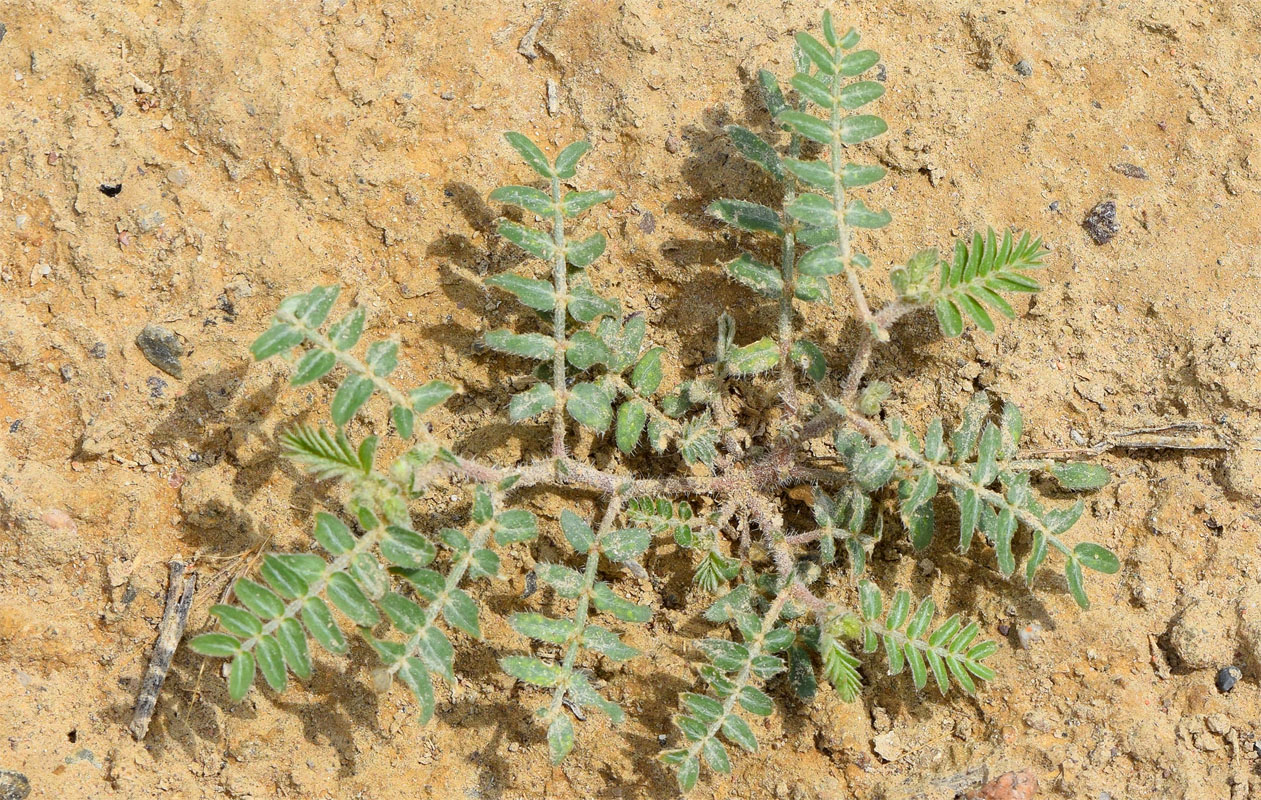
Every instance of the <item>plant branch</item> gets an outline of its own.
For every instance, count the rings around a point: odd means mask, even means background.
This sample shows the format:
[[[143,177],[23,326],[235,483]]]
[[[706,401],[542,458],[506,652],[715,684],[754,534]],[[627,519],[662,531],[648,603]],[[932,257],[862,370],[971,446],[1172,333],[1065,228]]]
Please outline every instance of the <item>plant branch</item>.
[[[555,343],[552,366],[553,372],[552,378],[554,401],[552,424],[552,457],[558,459],[566,456],[565,438],[566,360],[566,320],[568,289],[567,259],[560,180],[554,173],[551,179],[551,192],[554,205],[552,234],[555,251],[553,267],[553,282],[555,289],[555,304],[553,312],[553,336]]]

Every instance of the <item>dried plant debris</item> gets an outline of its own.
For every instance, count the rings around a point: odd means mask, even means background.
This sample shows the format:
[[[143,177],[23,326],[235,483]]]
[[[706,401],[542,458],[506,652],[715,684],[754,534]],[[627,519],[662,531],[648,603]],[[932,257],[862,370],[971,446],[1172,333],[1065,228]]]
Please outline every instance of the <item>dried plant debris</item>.
[[[1083,222],[1083,226],[1097,245],[1103,245],[1111,241],[1121,229],[1116,217],[1116,205],[1114,200],[1104,200],[1094,206]]]
[[[908,673],[915,688],[976,692],[995,674],[987,661],[998,649],[974,620],[939,613],[935,600],[866,579],[872,548],[884,536],[906,535],[918,559],[936,536],[956,536],[960,553],[982,552],[1002,576],[1033,582],[1041,567],[1055,563],[1076,603],[1087,608],[1087,572],[1116,573],[1120,560],[1103,545],[1069,538],[1086,505],[1037,495],[1033,476],[1043,472],[1070,493],[1100,488],[1110,477],[1099,465],[1017,457],[1025,422],[1018,407],[978,391],[950,427],[938,416],[920,431],[882,408],[891,387],[865,378],[871,354],[911,311],[930,310],[944,336],[994,331],[997,317],[1015,317],[1009,297],[1039,291],[1036,275],[1048,251],[1034,235],[987,229],[957,242],[948,254],[926,248],[894,262],[888,273],[894,299],[873,309],[863,286],[877,274],[862,233],[888,225],[892,216],[859,190],[883,178],[885,169],[862,162],[860,145],[887,132],[886,122],[863,109],[883,95],[884,84],[864,78],[881,58],[824,14],[820,38],[799,32],[788,90],[768,71],[757,77],[773,123],[760,133],[734,124],[726,130],[737,150],[783,188],[773,207],[739,198],[717,199],[708,209],[750,247],[723,268],[732,280],[774,303],[773,334],[749,338],[726,312],[717,318],[713,357],[677,383],[676,355],[657,345],[644,315],[626,313],[618,298],[605,295],[588,268],[606,254],[606,237],[582,222],[585,213],[613,199],[611,190],[576,188],[587,142],[572,143],[553,156],[522,133],[506,133],[522,180],[490,192],[490,201],[526,211],[500,220],[497,232],[528,257],[523,267],[486,278],[486,287],[513,297],[527,313],[481,334],[482,352],[526,373],[506,408],[507,424],[548,434],[537,450],[508,465],[460,454],[424,418],[456,390],[441,379],[406,388],[392,380],[401,358],[398,340],[361,343],[367,315],[363,306],[333,315],[339,288],[325,285],[285,299],[251,351],[256,360],[291,359],[295,387],[337,375],[327,426],[303,421],[279,436],[287,457],[316,478],[343,483],[345,506],[314,514],[313,537],[322,552],[274,553],[263,556],[258,574],[235,582],[236,602],[212,607],[221,629],[192,639],[193,650],[228,660],[228,694],[239,703],[259,674],[277,692],[316,669],[309,643],[343,654],[356,633],[380,656],[373,682],[384,692],[397,678],[414,694],[422,721],[434,715],[438,685],[456,683],[455,647],[461,636],[479,640],[491,608],[475,600],[475,583],[499,575],[505,552],[535,554],[526,593],[504,619],[521,641],[499,661],[537,711],[553,763],[568,757],[591,710],[619,724],[627,712],[592,677],[593,666],[639,657],[624,635],[659,614],[650,595],[628,596],[657,547],[685,552],[696,591],[709,595],[692,685],[678,697],[673,733],[660,756],[687,793],[707,769],[730,773],[734,748],[758,751],[756,718],[776,713],[772,679],[785,674],[788,690],[808,699],[825,680],[847,702],[862,694],[864,661],[882,658],[891,674]],[[851,305],[862,335],[847,366],[836,372],[822,347],[797,328],[803,304]],[[541,521],[517,493],[561,490],[597,499],[595,513],[570,508]],[[420,496],[454,501],[466,524],[432,530],[417,524],[411,509]],[[761,383],[782,403],[779,415],[746,420],[755,412],[735,400]],[[808,521],[786,522],[790,494],[804,492],[811,505]],[[948,533],[935,516],[943,494],[959,507]],[[391,425],[371,414],[373,396],[385,400]],[[544,528],[555,543],[544,559],[536,541]],[[398,436],[388,449],[363,424]],[[848,573],[851,591],[836,590],[838,572]],[[1029,546],[1012,547],[1019,530]],[[646,460],[662,471],[641,473]]]

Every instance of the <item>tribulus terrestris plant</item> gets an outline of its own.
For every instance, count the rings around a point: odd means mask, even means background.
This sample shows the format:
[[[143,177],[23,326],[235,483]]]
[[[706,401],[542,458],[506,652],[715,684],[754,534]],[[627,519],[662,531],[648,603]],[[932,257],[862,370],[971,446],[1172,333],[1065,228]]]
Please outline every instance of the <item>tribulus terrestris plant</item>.
[[[366,315],[359,307],[325,327],[339,289],[323,286],[285,300],[251,352],[258,361],[294,352],[292,385],[309,384],[337,369],[342,376],[331,402],[332,429],[299,424],[281,437],[286,454],[318,479],[335,479],[347,487],[345,514],[317,513],[313,534],[323,553],[268,554],[261,562],[261,582],[242,577],[233,588],[238,604],[213,607],[223,631],[199,635],[190,644],[199,653],[230,659],[227,688],[235,701],[245,697],[258,671],[276,692],[313,673],[309,639],[335,654],[346,651],[348,623],[378,652],[375,685],[384,692],[396,678],[413,692],[423,721],[435,711],[435,677],[454,684],[452,636],[480,637],[484,611],[465,589],[472,581],[498,576],[503,549],[530,547],[543,527],[532,512],[512,505],[514,494],[527,487],[588,491],[604,505],[596,520],[567,509],[554,522],[574,557],[534,565],[533,573],[568,616],[538,614],[525,599],[508,624],[540,645],[535,652],[505,653],[500,663],[509,675],[548,694],[530,692],[555,763],[575,747],[574,712],[596,708],[620,723],[625,711],[598,691],[591,672],[601,662],[635,658],[617,629],[651,620],[653,609],[624,598],[617,587],[623,572],[644,576],[644,554],[656,547],[691,551],[694,585],[715,599],[704,613],[714,635],[695,641],[696,686],[680,697],[673,741],[660,756],[686,792],[696,784],[703,764],[724,774],[732,769],[727,744],[756,752],[755,728],[744,715],[770,716],[776,705],[763,688],[784,672],[790,689],[809,698],[820,674],[847,701],[859,696],[862,656],[883,650],[889,673],[908,671],[916,689],[958,687],[970,693],[994,674],[986,660],[998,650],[973,620],[937,618],[934,601],[882,590],[862,577],[873,547],[895,525],[919,551],[937,534],[936,499],[944,493],[958,506],[958,551],[987,547],[1004,578],[1017,571],[1016,537],[1028,537],[1022,577],[1031,586],[1048,555],[1057,560],[1076,603],[1087,607],[1084,568],[1114,574],[1119,560],[1103,546],[1063,538],[1083,513],[1083,503],[1044,505],[1035,494],[1030,475],[1044,471],[1068,491],[1098,488],[1109,478],[1100,466],[1021,458],[1022,415],[1015,406],[978,392],[949,432],[939,417],[919,432],[881,408],[890,386],[864,380],[870,357],[897,321],[916,309],[931,308],[945,337],[958,336],[968,322],[993,332],[993,313],[1014,316],[1004,294],[1038,291],[1033,276],[1047,251],[1030,234],[979,232],[946,255],[923,249],[889,270],[895,300],[873,310],[863,287],[874,261],[858,249],[857,233],[889,224],[890,213],[870,209],[854,191],[881,179],[884,169],[850,161],[850,148],[886,132],[884,119],[857,111],[885,93],[881,82],[858,79],[880,60],[851,30],[841,36],[825,13],[821,38],[798,32],[790,94],[765,70],[759,78],[775,127],[766,138],[738,125],[728,129],[734,147],[783,187],[779,209],[739,199],[719,199],[708,209],[755,247],[724,266],[729,276],[778,305],[775,333],[747,342],[727,314],[719,318],[713,362],[679,386],[663,387],[663,347],[652,346],[645,319],[598,292],[585,271],[606,249],[602,234],[581,235],[574,220],[614,196],[608,191],[568,191],[588,143],[572,143],[552,159],[525,136],[508,132],[507,141],[531,169],[530,184],[499,187],[489,197],[533,216],[540,227],[502,219],[499,234],[539,262],[542,277],[505,271],[484,281],[538,313],[537,325],[486,331],[483,344],[534,368],[532,386],[512,397],[506,412],[511,423],[550,422],[550,450],[520,464],[493,464],[460,455],[433,436],[421,416],[454,392],[441,380],[405,391],[389,381],[398,359],[398,343],[378,340],[356,355]],[[847,368],[833,375],[819,345],[797,335],[797,303],[840,303],[850,301],[863,331]],[[416,530],[409,504],[445,482],[469,486],[471,505],[466,529]],[[375,392],[387,398],[402,454],[381,464],[377,435],[352,442],[345,428]],[[732,388],[744,382],[772,382],[784,414],[753,442]],[[575,424],[623,454],[604,468],[570,455]],[[813,492],[813,526],[787,526],[788,490],[805,485]],[[675,474],[639,476],[632,455],[644,447],[679,467]],[[842,570],[849,581],[824,580]]]

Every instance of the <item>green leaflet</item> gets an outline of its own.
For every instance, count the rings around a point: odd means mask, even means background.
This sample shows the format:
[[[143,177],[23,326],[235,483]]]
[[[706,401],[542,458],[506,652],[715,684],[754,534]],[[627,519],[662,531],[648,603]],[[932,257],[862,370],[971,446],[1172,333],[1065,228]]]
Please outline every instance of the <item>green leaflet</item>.
[[[527,390],[513,396],[509,405],[509,419],[513,422],[517,422],[534,417],[552,408],[555,404],[555,396],[552,387],[545,383],[539,383]]]
[[[780,159],[773,147],[755,133],[738,125],[728,125],[726,130],[737,150],[747,159],[761,167],[777,179],[783,180],[784,174]]]
[[[513,355],[539,360],[547,360],[551,358],[555,347],[554,340],[539,333],[516,334],[506,330],[501,329],[489,331],[483,336],[483,340],[487,346],[495,350]]]
[[[543,152],[531,140],[521,133],[513,132],[504,133],[505,138],[508,142],[534,171],[543,177],[549,178],[553,176],[552,168]]]
[[[784,234],[778,215],[770,209],[757,203],[732,199],[722,199],[712,202],[706,210],[712,215],[732,226],[742,230],[758,233],[769,233],[779,237]]]
[[[505,290],[516,296],[522,303],[532,308],[542,311],[550,311],[555,307],[556,297],[550,282],[527,278],[511,273],[505,273],[486,279],[486,284]]]
[[[571,242],[566,246],[566,260],[573,266],[581,268],[587,267],[603,254],[607,243],[603,234],[597,233],[584,239]]]
[[[617,447],[624,453],[629,453],[633,452],[643,432],[647,419],[647,410],[645,405],[642,401],[635,399],[623,403],[618,407],[615,430],[615,438]]]
[[[494,201],[518,206],[542,217],[549,217],[556,206],[551,197],[545,193],[535,188],[524,186],[511,185],[498,188],[490,193],[489,198]]]
[[[612,422],[613,416],[611,400],[604,390],[592,383],[578,383],[571,389],[566,404],[566,410],[573,419],[588,428],[598,433],[604,432]]]
[[[498,224],[497,230],[501,236],[537,258],[550,261],[555,253],[555,245],[550,237],[542,232],[507,220],[501,220]]]
[[[726,364],[731,373],[742,376],[749,376],[758,374],[774,367],[779,362],[779,353],[778,344],[768,336],[756,342],[733,350],[728,356]]]
[[[783,292],[783,280],[778,270],[760,262],[748,253],[742,253],[737,259],[725,265],[725,269],[733,279],[742,284],[767,297],[778,298]]]

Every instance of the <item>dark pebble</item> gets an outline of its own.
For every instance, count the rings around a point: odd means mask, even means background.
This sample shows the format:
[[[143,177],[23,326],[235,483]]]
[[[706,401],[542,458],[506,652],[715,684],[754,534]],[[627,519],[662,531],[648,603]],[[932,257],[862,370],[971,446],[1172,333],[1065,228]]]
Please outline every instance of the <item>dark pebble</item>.
[[[641,216],[638,225],[640,231],[646,234],[650,234],[654,232],[656,228],[656,223],[654,215],[650,212],[644,212]]]
[[[1033,74],[1033,70],[1032,66],[1028,60],[1021,60],[1014,65],[1013,68],[1018,74],[1024,77],[1028,77]]]
[[[23,423],[23,419],[15,419],[10,425],[8,430],[10,434],[16,433],[21,427]]]
[[[156,376],[150,376],[146,382],[150,392],[150,397],[155,398],[162,398],[167,385],[165,381]]]
[[[107,354],[107,349],[104,342],[96,342],[89,352],[92,356],[99,359],[105,358]]]
[[[70,382],[74,376],[74,369],[69,365],[63,365],[60,369],[60,375],[63,382]]]
[[[1216,676],[1216,685],[1219,690],[1224,693],[1230,692],[1242,676],[1241,670],[1234,666],[1228,666],[1221,669]]]
[[[1086,217],[1082,224],[1097,245],[1103,245],[1109,242],[1120,230],[1120,226],[1116,219],[1116,203],[1112,200],[1105,200],[1097,204]]]
[[[537,577],[535,572],[532,571],[526,574],[524,590],[522,594],[522,598],[528,598],[537,591]]]
[[[172,331],[156,325],[150,324],[145,327],[136,339],[136,344],[151,364],[178,379],[182,379],[183,371],[180,358],[185,352],[183,345],[177,336]]]
[[[121,182],[116,184],[101,184],[99,187],[100,192],[106,196],[112,198],[117,196],[122,190],[122,186]]]
[[[1001,636],[1008,636],[1010,632],[1010,626],[1007,622],[1003,622],[998,624],[997,629]]]
[[[7,33],[7,28],[4,23],[0,23],[0,42],[2,42],[5,37]]]
[[[0,769],[0,800],[25,800],[30,794],[30,783],[26,776],[15,771]],[[0,35],[3,31],[3,26],[0,26]]]

